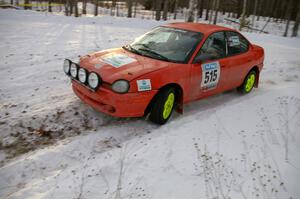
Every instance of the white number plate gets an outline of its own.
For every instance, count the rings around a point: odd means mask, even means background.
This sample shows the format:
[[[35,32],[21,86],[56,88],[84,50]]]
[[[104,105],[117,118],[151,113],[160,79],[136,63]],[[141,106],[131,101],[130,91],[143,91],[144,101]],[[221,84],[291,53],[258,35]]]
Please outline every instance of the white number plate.
[[[202,74],[201,89],[203,90],[207,90],[215,88],[218,84],[219,79],[220,75],[220,66],[219,62],[212,62],[204,64],[201,65],[202,69]]]

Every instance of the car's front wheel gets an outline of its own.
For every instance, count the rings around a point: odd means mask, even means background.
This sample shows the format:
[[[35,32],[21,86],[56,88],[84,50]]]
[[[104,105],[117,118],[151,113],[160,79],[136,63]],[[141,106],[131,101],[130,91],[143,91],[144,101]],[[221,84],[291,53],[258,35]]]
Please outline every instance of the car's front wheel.
[[[255,70],[251,70],[246,77],[243,83],[238,89],[242,94],[246,94],[251,92],[255,84],[256,80],[256,74]]]
[[[150,120],[151,121],[158,124],[165,124],[169,119],[173,111],[175,105],[176,99],[176,93],[174,88],[168,87],[170,88],[166,88],[160,91],[155,98],[152,105],[149,118]]]

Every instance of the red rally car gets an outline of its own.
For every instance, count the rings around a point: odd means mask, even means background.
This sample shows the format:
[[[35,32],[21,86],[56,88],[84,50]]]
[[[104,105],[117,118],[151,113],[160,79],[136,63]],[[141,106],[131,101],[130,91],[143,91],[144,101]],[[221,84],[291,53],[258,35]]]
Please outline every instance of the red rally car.
[[[136,39],[132,44],[119,48],[100,51],[81,57],[79,63],[75,63],[68,59],[64,61],[64,71],[72,80],[72,87],[76,95],[83,101],[97,110],[116,117],[141,117],[149,114],[149,119],[153,122],[160,124],[166,123],[170,117],[174,108],[179,112],[183,112],[183,104],[235,88],[245,94],[250,92],[253,87],[257,87],[260,73],[263,67],[264,51],[262,47],[252,44],[236,30],[214,25],[195,23],[172,23],[158,27]]]

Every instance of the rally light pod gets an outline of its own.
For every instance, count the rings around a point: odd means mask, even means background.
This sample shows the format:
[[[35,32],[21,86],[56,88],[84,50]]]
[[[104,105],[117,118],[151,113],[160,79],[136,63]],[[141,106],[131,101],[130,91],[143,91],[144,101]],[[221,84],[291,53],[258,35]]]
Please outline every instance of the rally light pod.
[[[70,70],[71,64],[72,62],[70,60],[66,59],[64,60],[63,69],[66,75],[70,75]]]
[[[90,74],[89,72],[88,79],[88,85],[92,90],[96,90],[100,85],[102,80],[101,79],[97,73],[93,72],[91,72]]]
[[[71,77],[76,79],[78,74],[78,68],[77,64],[73,63],[72,63],[70,67],[70,71]]]

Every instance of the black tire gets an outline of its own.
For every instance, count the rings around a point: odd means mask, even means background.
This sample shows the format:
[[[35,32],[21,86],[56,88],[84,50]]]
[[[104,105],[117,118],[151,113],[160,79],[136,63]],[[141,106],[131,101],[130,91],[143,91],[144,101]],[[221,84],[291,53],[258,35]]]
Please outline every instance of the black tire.
[[[238,91],[242,94],[247,94],[251,92],[255,84],[256,78],[258,77],[256,77],[257,75],[255,70],[251,70],[247,75],[244,80],[242,85],[239,88],[238,86]],[[253,76],[254,74],[254,83],[249,90],[249,88],[247,88],[247,82],[250,77]]]
[[[150,111],[149,120],[153,122],[154,123],[162,125],[166,123],[169,119],[171,116],[173,111],[176,104],[176,100],[177,98],[175,89],[171,87],[169,87],[160,91],[155,97]],[[167,118],[164,118],[163,114],[164,112],[165,104],[167,100],[171,93],[173,93],[174,97],[174,101],[172,106],[171,111]]]

